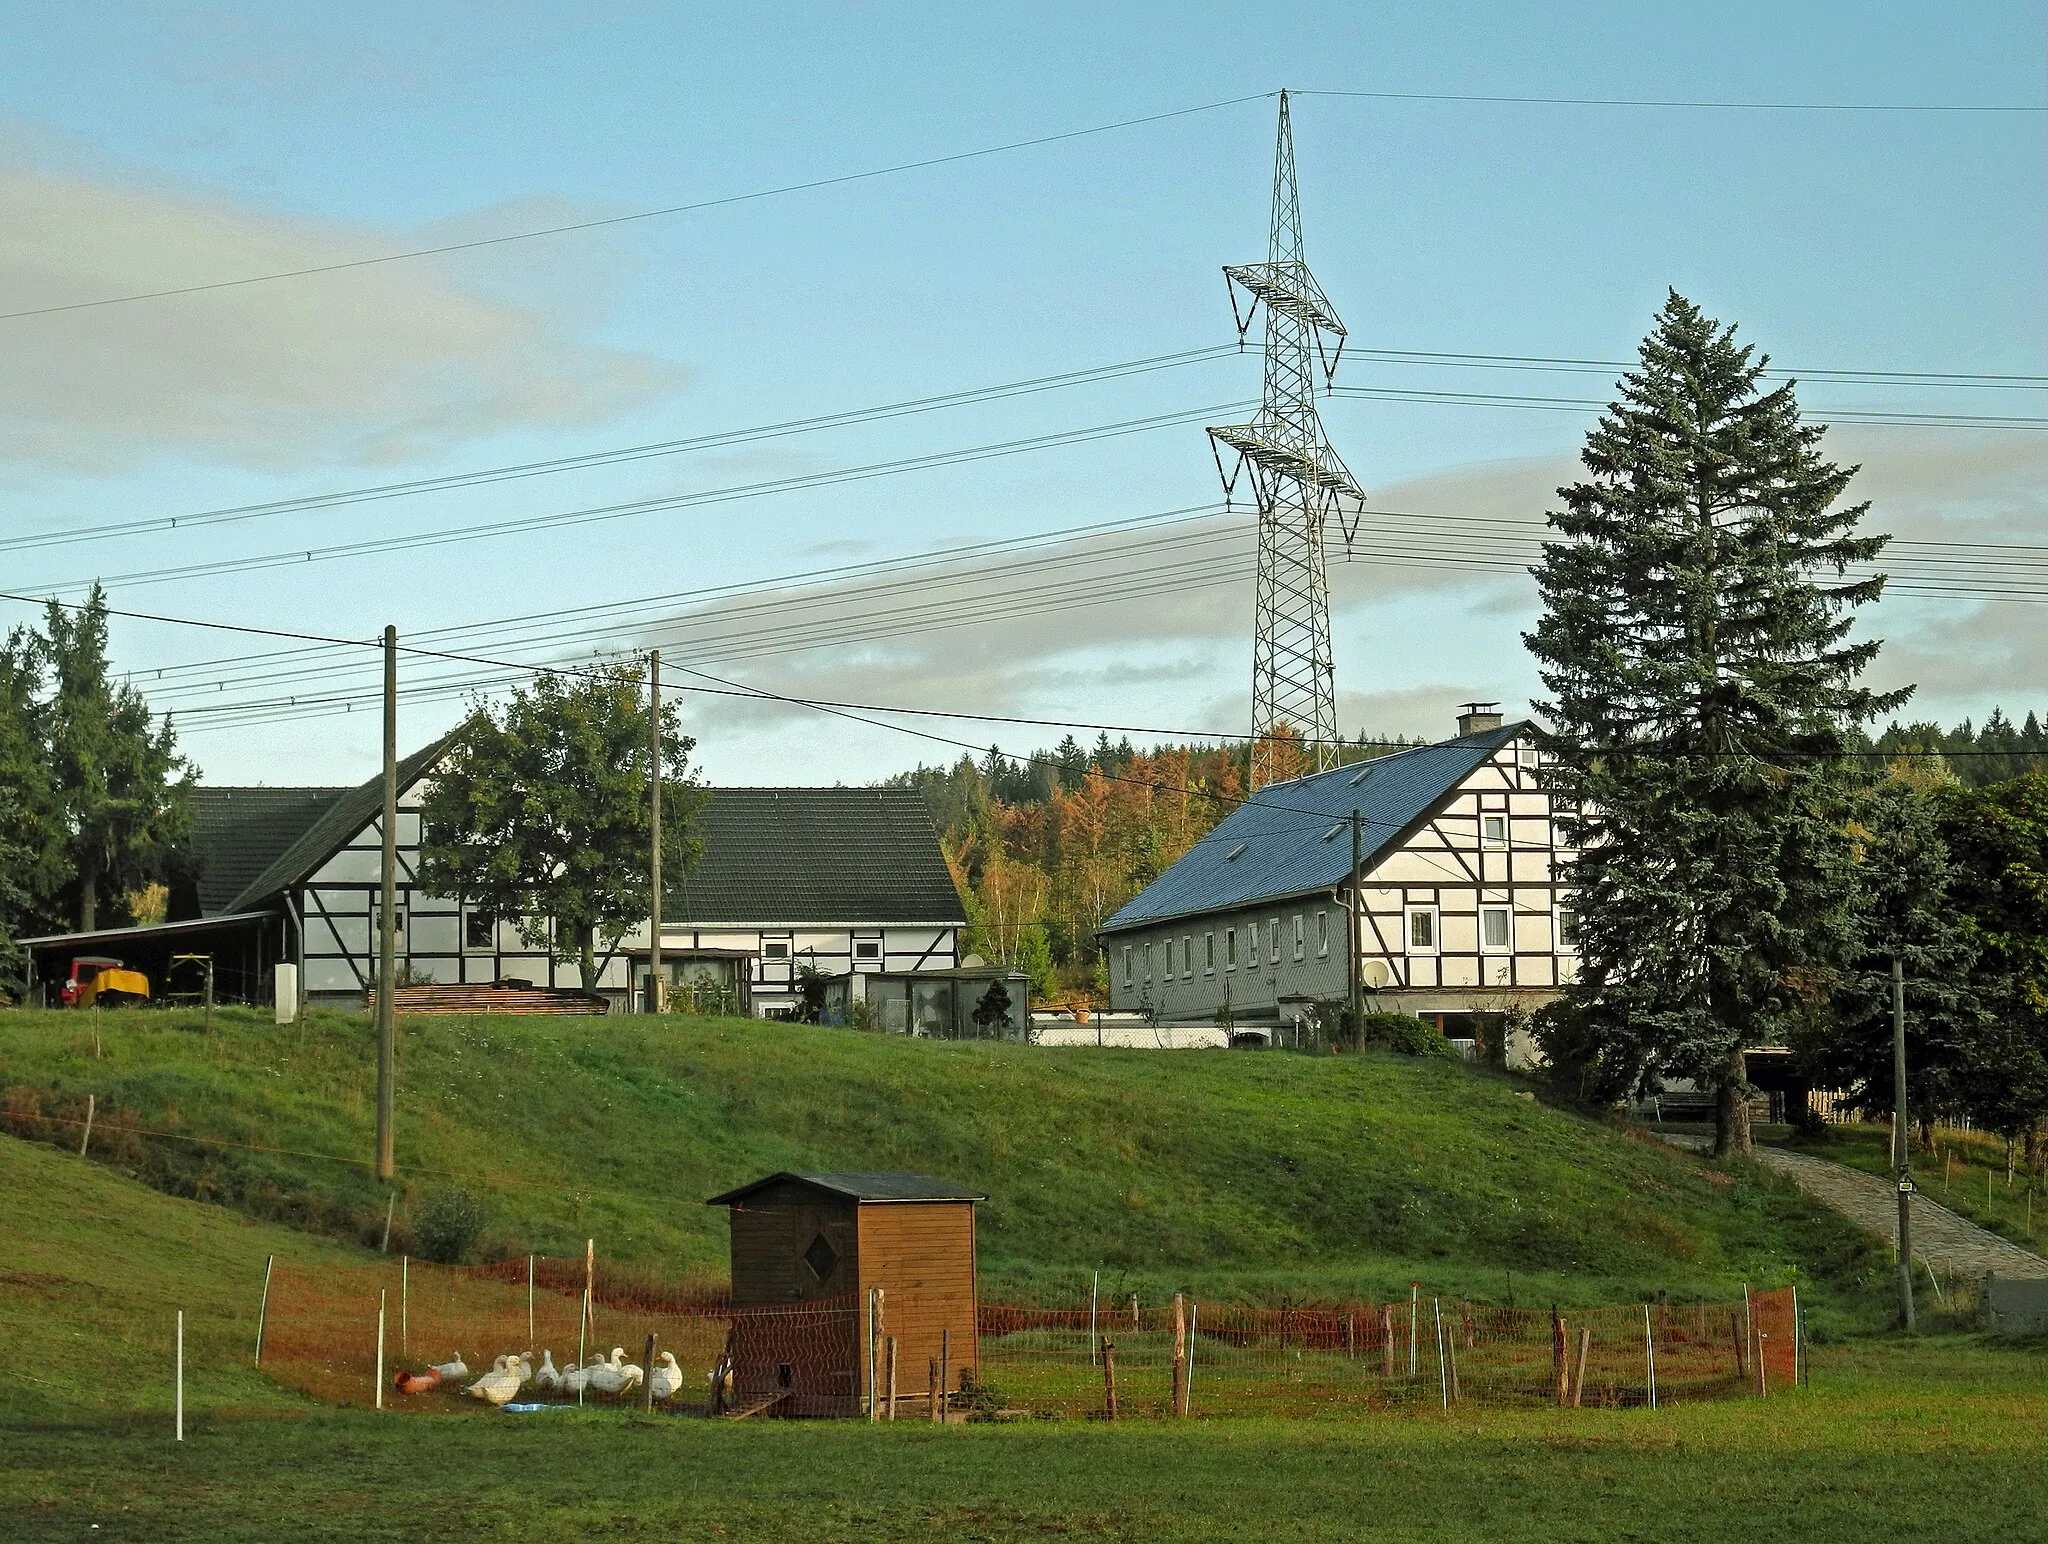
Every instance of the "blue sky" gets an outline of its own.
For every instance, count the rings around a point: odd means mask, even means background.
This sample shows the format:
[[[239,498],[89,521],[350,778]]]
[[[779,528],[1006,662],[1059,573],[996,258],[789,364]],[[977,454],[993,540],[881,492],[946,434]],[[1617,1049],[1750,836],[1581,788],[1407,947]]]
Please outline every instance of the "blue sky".
[[[755,191],[1276,90],[1822,102],[2040,104],[2045,25],[2037,5],[1558,6],[1236,7],[39,6],[16,12],[0,78],[0,311],[328,263]],[[1262,256],[1274,110],[1267,98],[995,156],[603,229],[274,283],[0,322],[18,362],[0,388],[0,538],[197,511],[768,423],[1231,342],[1220,264]],[[2042,115],[1738,112],[1303,96],[1294,114],[1310,259],[1361,348],[1623,359],[1674,285],[1794,368],[2045,374]],[[1145,433],[806,491],[402,552],[113,586],[116,606],[352,637],[667,594],[1205,503],[1216,483],[1199,420]],[[1249,564],[1217,542],[1222,585],[1167,592],[1152,579],[1181,547],[1158,535],[1091,571],[1128,580],[1114,603],[1052,610],[992,594],[985,624],[777,652],[685,647],[690,634],[591,624],[558,657],[674,636],[677,658],[771,690],[1066,719],[1238,730],[1248,714]],[[0,564],[6,590],[289,552],[848,467],[1228,403],[1257,389],[1249,355],[1021,398],[615,467],[193,530],[16,551]],[[1344,727],[1439,733],[1464,695],[1526,701],[1536,683],[1517,641],[1534,599],[1526,577],[1414,562],[1332,564]],[[1587,413],[1341,398],[1325,414],[1340,449],[1383,508],[1536,519],[1589,422]],[[119,662],[182,714],[187,748],[213,779],[343,781],[374,767],[374,717],[191,712],[298,690],[256,659],[185,671],[262,649],[153,624],[120,625]],[[2041,541],[2043,435],[1846,423],[1834,431],[1881,528],[1919,539]],[[1883,603],[1884,681],[1918,680],[1928,713],[2040,706],[2041,606],[1919,595]],[[862,780],[948,749],[816,715],[702,700],[690,710],[713,781]],[[1358,360],[1346,385],[1604,397],[1606,378]],[[2041,393],[1810,383],[1808,408],[2040,415]],[[451,696],[406,705],[403,738],[424,740],[460,709]],[[803,614],[862,617],[875,592],[854,580]],[[375,660],[348,655],[323,688],[372,689]],[[940,732],[1021,746],[1058,735],[963,725]]]

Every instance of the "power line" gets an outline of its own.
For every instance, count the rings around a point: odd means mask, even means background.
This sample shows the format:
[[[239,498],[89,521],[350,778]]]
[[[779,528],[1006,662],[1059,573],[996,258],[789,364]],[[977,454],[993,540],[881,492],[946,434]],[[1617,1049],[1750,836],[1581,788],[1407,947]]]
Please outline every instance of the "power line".
[[[51,591],[78,591],[96,584],[148,584],[417,549],[538,529],[599,523],[662,510],[709,505],[972,462],[1196,422],[1250,405],[1237,401],[1042,435],[764,481],[587,507],[535,516],[512,517],[472,525],[330,546],[73,580],[50,586]]]
[[[2048,106],[1995,104],[1881,103],[1660,99],[1314,89],[1295,90],[1297,96],[1455,103],[1768,112],[1825,112],[1895,114],[2048,114]]]
[[[703,200],[490,237],[289,270],[1,313],[0,321],[115,306],[363,268],[680,215],[849,184],[1028,149],[1194,115],[1270,98],[1277,93],[1268,91],[1048,135]]]
[[[11,545],[17,551],[170,530],[183,530],[555,474],[872,422],[1162,370],[1237,354],[1235,345],[1221,344],[1075,371],[703,435],[601,450],[568,456],[167,516],[158,516],[15,538]]]

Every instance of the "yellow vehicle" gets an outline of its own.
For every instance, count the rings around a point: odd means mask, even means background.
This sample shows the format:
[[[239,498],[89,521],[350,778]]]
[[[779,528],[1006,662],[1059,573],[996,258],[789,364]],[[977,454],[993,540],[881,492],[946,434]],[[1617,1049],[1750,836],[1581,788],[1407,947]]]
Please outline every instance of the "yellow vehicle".
[[[141,972],[125,968],[123,961],[110,957],[80,956],[72,959],[70,974],[60,991],[61,1000],[66,1006],[87,1007],[98,1005],[113,1007],[147,1002],[150,994],[149,979]]]

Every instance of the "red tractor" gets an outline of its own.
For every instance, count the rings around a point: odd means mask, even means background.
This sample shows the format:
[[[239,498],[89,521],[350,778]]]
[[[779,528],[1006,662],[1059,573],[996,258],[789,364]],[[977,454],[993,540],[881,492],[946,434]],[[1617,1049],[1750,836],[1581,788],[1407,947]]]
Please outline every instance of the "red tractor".
[[[68,979],[60,987],[60,1000],[67,1007],[88,1007],[98,1005],[114,1007],[148,1002],[150,992],[148,978],[141,972],[125,968],[123,961],[111,957],[79,956],[72,960]]]

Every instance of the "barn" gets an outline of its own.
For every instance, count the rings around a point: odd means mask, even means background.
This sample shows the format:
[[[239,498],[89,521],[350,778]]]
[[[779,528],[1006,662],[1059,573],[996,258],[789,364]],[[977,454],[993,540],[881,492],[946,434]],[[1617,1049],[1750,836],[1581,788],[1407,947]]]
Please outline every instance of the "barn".
[[[706,1204],[728,1207],[731,1233],[731,1292],[736,1310],[834,1302],[858,1310],[841,1316],[832,1343],[813,1356],[791,1361],[766,1321],[739,1316],[752,1338],[736,1337],[732,1352],[735,1395],[756,1402],[786,1391],[793,1413],[851,1414],[865,1407],[871,1388],[869,1294],[879,1289],[880,1323],[873,1338],[894,1337],[900,1374],[909,1389],[925,1390],[929,1365],[945,1357],[948,1390],[979,1373],[974,1205],[986,1196],[948,1181],[902,1170],[841,1173],[776,1173],[709,1199]]]

